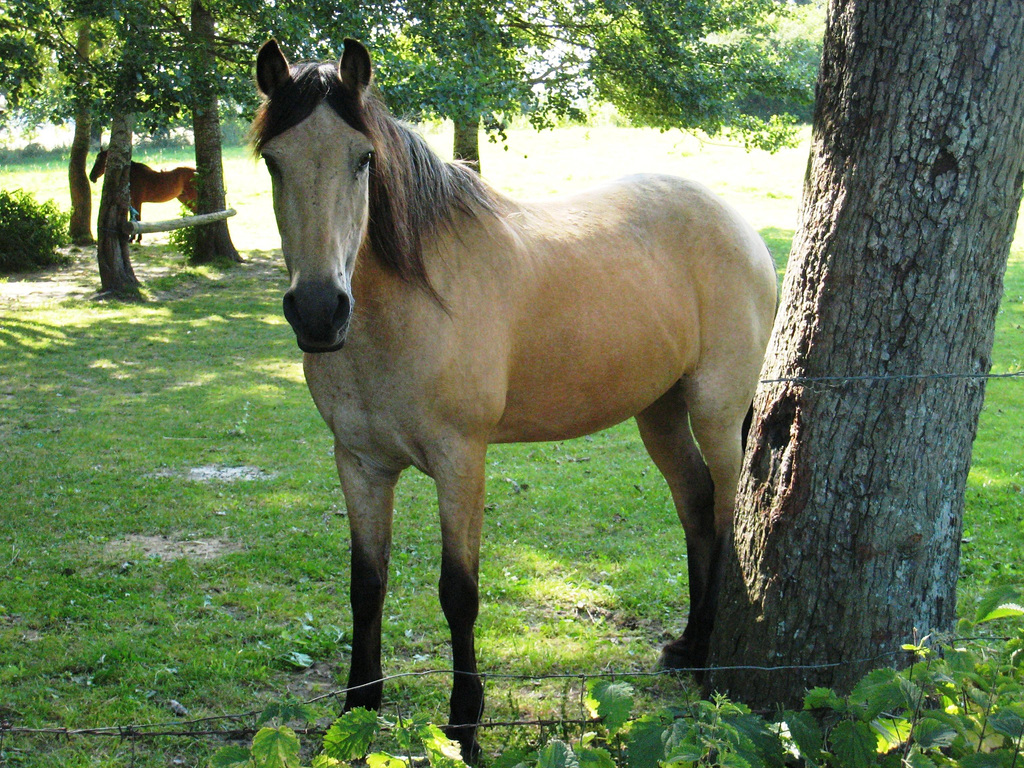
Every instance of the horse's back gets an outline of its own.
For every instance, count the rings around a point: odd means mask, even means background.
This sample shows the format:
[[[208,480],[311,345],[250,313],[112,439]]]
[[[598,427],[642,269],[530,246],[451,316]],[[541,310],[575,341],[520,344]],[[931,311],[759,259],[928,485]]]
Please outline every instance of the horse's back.
[[[689,333],[700,332],[703,348],[719,327],[734,326],[730,333],[748,332],[759,339],[765,337],[773,321],[776,297],[776,276],[772,258],[759,234],[729,203],[698,182],[675,176],[649,174],[630,176],[559,202],[553,211],[564,221],[579,220],[582,211],[590,210],[590,218],[603,220],[604,226],[590,232],[595,222],[581,227],[585,258],[594,258],[590,268],[618,278],[615,284],[622,301],[655,316],[673,316],[672,307],[685,307]]]

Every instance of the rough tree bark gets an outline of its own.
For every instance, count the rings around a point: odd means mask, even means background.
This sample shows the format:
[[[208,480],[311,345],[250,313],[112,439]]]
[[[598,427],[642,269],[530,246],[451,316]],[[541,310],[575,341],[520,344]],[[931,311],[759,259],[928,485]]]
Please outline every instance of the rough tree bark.
[[[214,55],[215,21],[212,15],[200,0],[193,0],[191,7],[191,19],[192,33],[196,43],[193,53],[195,96],[193,111],[193,129],[195,142],[198,186],[197,213],[210,213],[227,209],[222,158],[222,136],[220,127],[218,94],[216,87],[216,61]],[[205,263],[219,259],[241,262],[241,257],[233,244],[226,220],[196,227],[196,242],[192,262]]]
[[[97,297],[139,298],[139,284],[130,260],[129,237],[123,226],[129,219],[130,203],[129,180],[130,170],[133,114],[116,112],[112,115],[111,132],[97,223],[97,256],[101,281],[101,290]]]
[[[480,174],[481,168],[479,141],[479,128],[480,120],[478,116],[470,118],[461,117],[453,120],[454,125],[453,158],[468,163]]]
[[[984,390],[983,379],[928,377],[940,373],[985,374],[990,367],[994,325],[1024,178],[1024,5],[1018,0],[921,0],[831,0],[801,218],[763,379],[789,379],[760,388],[738,500],[733,552],[728,563],[712,647],[713,666],[832,665],[822,669],[768,673],[721,669],[708,676],[707,685],[758,707],[800,704],[805,688],[822,684],[846,690],[870,668],[893,662],[901,644],[934,630],[951,629],[954,617],[965,484]],[[880,379],[830,382],[813,378],[875,376]]]
[[[81,74],[77,78],[74,97],[76,111],[74,136],[71,147],[68,167],[71,204],[71,216],[69,226],[69,235],[72,242],[78,245],[88,245],[94,242],[91,229],[91,187],[86,171],[91,132],[90,87],[89,78],[85,73],[90,54],[89,36],[90,24],[88,20],[78,21],[76,49]]]

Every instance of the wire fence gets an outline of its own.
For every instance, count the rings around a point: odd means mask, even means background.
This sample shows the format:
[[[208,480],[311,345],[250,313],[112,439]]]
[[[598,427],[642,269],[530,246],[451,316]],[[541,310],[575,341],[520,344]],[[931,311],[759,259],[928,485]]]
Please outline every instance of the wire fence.
[[[759,385],[783,384],[792,384],[802,386],[818,386],[835,387],[847,384],[874,384],[901,381],[913,382],[932,381],[948,381],[961,380],[978,381],[1008,379],[1024,380],[1024,371],[999,373],[939,373],[864,375],[830,376],[796,376],[760,379]]]
[[[586,697],[590,681],[599,680],[638,681],[720,671],[743,671],[784,674],[833,669],[840,667],[891,664],[901,658],[909,662],[913,655],[905,650],[894,650],[861,658],[818,664],[783,664],[775,666],[749,665],[690,668],[677,670],[572,672],[548,674],[525,674],[490,672],[474,674],[483,684],[486,696],[488,683],[504,681],[527,687],[544,682],[560,682],[566,684],[562,691],[563,700],[558,717],[502,718],[484,718],[476,725],[480,729],[538,729],[540,739],[547,730],[564,732],[592,728],[602,721],[587,708]],[[5,765],[3,758],[5,744],[17,736],[41,739],[112,739],[131,744],[133,750],[136,743],[161,738],[200,741],[209,744],[251,739],[258,732],[264,709],[245,712],[189,719],[83,727],[24,727],[0,718],[0,765]],[[453,670],[430,669],[392,674],[366,685],[333,690],[297,703],[307,706],[333,701],[338,702],[338,712],[348,692],[361,688],[415,678],[435,677],[452,678]],[[323,737],[327,731],[325,726],[314,724],[292,728],[297,735],[307,737]],[[948,641],[952,644],[974,641],[989,642],[1005,642],[1008,638],[990,637],[959,637]],[[399,721],[408,714],[397,708]],[[689,685],[690,696],[697,697],[695,689]],[[393,702],[384,707],[401,707]],[[134,765],[134,752],[130,764]]]

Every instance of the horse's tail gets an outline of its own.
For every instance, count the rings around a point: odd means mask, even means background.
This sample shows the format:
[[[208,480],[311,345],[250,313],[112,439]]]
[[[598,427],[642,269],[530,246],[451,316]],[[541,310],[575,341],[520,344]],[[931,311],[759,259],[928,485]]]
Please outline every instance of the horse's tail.
[[[741,429],[741,444],[743,452],[745,453],[747,444],[748,436],[752,424],[754,412],[753,403],[752,402],[743,421]]]
[[[741,442],[744,453],[747,445],[748,435],[753,421],[754,411],[753,402],[751,402],[741,428]],[[781,303],[781,291],[776,281],[775,302],[775,309],[774,316],[777,318]],[[762,243],[774,265],[774,257],[767,242],[762,237]]]

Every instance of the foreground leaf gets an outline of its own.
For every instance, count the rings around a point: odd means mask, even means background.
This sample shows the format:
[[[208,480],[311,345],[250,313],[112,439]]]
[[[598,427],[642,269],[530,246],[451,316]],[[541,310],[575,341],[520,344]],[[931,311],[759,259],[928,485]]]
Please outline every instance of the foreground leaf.
[[[299,768],[300,743],[295,733],[284,725],[278,728],[263,728],[254,737],[251,751],[253,764],[258,768]]]
[[[588,706],[595,715],[601,718],[609,733],[615,735],[629,719],[633,706],[633,687],[627,683],[616,681],[598,681],[589,687],[587,702]]]
[[[907,702],[896,672],[891,669],[875,669],[868,673],[854,688],[849,697],[850,711],[866,722],[874,719],[884,712],[893,712],[914,706]]]
[[[1009,616],[1024,616],[1024,597],[1019,587],[1011,585],[1002,585],[989,591],[979,605],[976,614],[976,623],[982,623]]]
[[[810,765],[816,765],[821,756],[823,741],[821,730],[817,722],[811,714],[807,712],[784,711],[781,716],[782,720],[788,728],[790,736],[799,751],[802,758]]]
[[[646,716],[632,722],[627,739],[627,768],[657,768],[659,761],[664,758],[664,746],[662,738],[668,724],[661,718],[654,716]]]
[[[908,768],[935,768],[936,764],[930,757],[919,751],[916,747],[912,747],[905,759],[904,765]]]
[[[806,694],[804,701],[804,710],[825,709],[829,709],[838,712],[845,712],[847,709],[846,701],[829,688],[819,687],[811,690]]]
[[[867,723],[861,722],[844,721],[836,725],[830,733],[829,738],[833,754],[837,757],[838,764],[846,768],[867,768],[873,763],[877,742],[876,737]]]
[[[998,733],[1009,738],[1015,743],[1019,742],[1024,736],[1024,717],[1010,709],[1004,708],[992,714],[987,721],[989,727]]]
[[[408,768],[408,764],[405,760],[386,753],[373,753],[366,756],[366,761],[368,768]]]
[[[781,740],[776,732],[770,728],[762,717],[752,714],[742,714],[729,718],[729,723],[734,726],[742,737],[741,745],[745,742],[756,754],[755,762],[769,768],[783,768],[786,760],[786,753]]]
[[[537,768],[580,768],[580,762],[570,746],[561,740],[553,739],[540,751]]]
[[[379,731],[379,721],[376,713],[362,708],[355,708],[345,713],[334,722],[324,737],[324,752],[329,756],[341,761],[346,761],[363,757],[369,751],[369,747]]]
[[[951,746],[960,733],[949,721],[953,717],[943,713],[928,713],[914,726],[914,741],[922,749],[939,749]],[[946,722],[941,721],[935,714],[942,714]]]
[[[251,752],[248,748],[236,745],[231,745],[220,748],[213,756],[210,762],[211,768],[237,768],[250,765],[252,756]]]
[[[606,750],[602,748],[581,748],[577,754],[580,768],[616,768],[616,764],[610,753]]]
[[[440,728],[434,725],[428,725],[420,729],[420,737],[427,754],[429,764],[434,768],[454,768],[465,764],[463,760],[459,744],[446,736]]]

